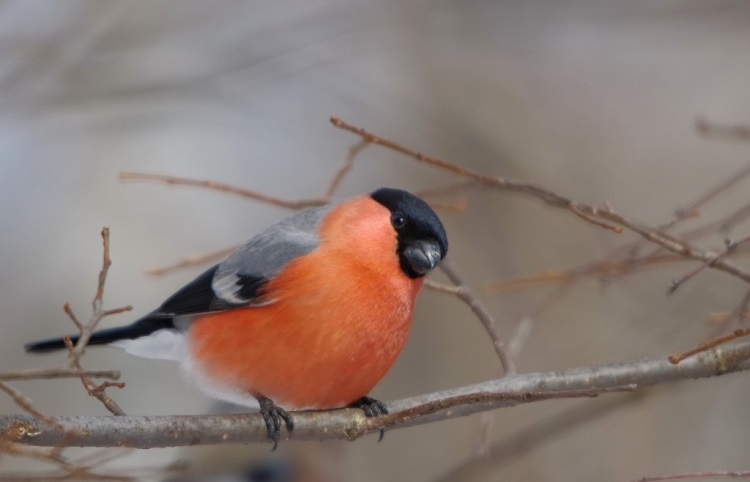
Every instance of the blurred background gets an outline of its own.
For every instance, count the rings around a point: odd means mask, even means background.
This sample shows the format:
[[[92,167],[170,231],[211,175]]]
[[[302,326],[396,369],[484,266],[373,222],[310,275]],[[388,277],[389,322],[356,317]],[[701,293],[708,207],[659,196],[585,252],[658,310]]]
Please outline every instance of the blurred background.
[[[356,138],[329,125],[330,114],[412,147],[486,173],[526,179],[581,201],[599,205],[608,199],[621,214],[655,225],[748,163],[749,144],[701,137],[694,128],[699,115],[723,124],[750,122],[750,3],[739,0],[523,1],[440,0],[136,1],[0,1],[0,366],[3,371],[60,364],[64,355],[28,356],[22,343],[72,331],[61,307],[67,300],[82,319],[88,316],[100,265],[100,227],[111,227],[113,261],[104,301],[108,307],[133,304],[134,312],[104,320],[102,327],[125,323],[149,311],[204,268],[199,266],[162,277],[147,276],[146,269],[239,243],[288,212],[208,190],[119,182],[120,171],[146,172],[225,182],[286,198],[318,196]],[[135,451],[108,465],[120,471],[190,460],[190,480],[335,480],[373,482],[407,480],[623,481],[665,472],[748,469],[747,374],[651,388],[641,396],[613,395],[594,400],[552,401],[496,411],[490,431],[491,457],[474,461],[484,422],[477,416],[388,432],[382,444],[373,436],[351,443],[285,443],[271,456],[268,445]],[[706,272],[666,298],[669,282],[695,265],[684,263],[612,280],[583,280],[536,316],[517,359],[521,372],[555,370],[656,356],[689,348],[711,334],[708,313],[733,310],[747,289],[726,275]],[[454,262],[485,300],[507,336],[548,301],[555,286],[496,294],[482,289],[487,282],[579,266],[635,238],[630,234],[616,235],[517,194],[474,190],[460,195],[469,201],[466,212],[443,212]],[[427,291],[421,295],[410,340],[399,361],[372,395],[386,400],[470,384],[498,376],[501,370],[489,339],[466,307],[448,295]],[[121,368],[126,389],[109,391],[128,414],[197,414],[213,410],[210,401],[186,383],[174,363],[134,358],[107,348],[88,351],[85,368]],[[336,196],[340,198],[387,186],[416,190],[446,184],[455,179],[377,147],[368,147]],[[52,414],[106,415],[105,409],[74,380],[16,383],[43,411]],[[706,205],[700,222],[724,216],[746,202],[747,182]],[[0,459],[0,474],[43,468],[41,463],[6,456]],[[722,247],[718,232],[701,240],[703,247]],[[0,397],[2,412],[19,411],[7,397]],[[256,471],[254,478],[229,478],[234,471]],[[748,228],[740,224],[731,236],[746,237]]]

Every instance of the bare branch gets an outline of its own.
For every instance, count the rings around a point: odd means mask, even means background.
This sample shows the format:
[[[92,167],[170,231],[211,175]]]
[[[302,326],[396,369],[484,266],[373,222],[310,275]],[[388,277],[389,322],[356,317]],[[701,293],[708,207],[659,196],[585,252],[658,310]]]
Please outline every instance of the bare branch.
[[[392,415],[367,419],[359,409],[348,409],[294,413],[295,429],[291,437],[296,440],[343,439],[351,440],[384,428],[402,428],[471,414],[497,408],[563,397],[587,397],[616,390],[630,390],[634,384],[640,388],[679,380],[724,375],[750,368],[750,342],[727,347],[718,347],[684,361],[678,367],[661,357],[603,366],[579,368],[558,372],[538,373],[510,376],[488,382],[386,403]],[[268,442],[265,424],[260,414],[235,414],[216,416],[52,417],[62,428],[40,424],[38,420],[24,415],[0,415],[0,431],[9,434],[17,434],[16,441],[31,445],[52,446],[63,443],[72,446],[108,447],[113,446],[142,448],[193,445],[258,442]],[[22,434],[36,433],[31,437]]]
[[[568,284],[585,277],[607,277],[624,276],[645,268],[667,263],[689,261],[681,255],[666,253],[660,247],[649,254],[639,257],[635,255],[646,242],[644,238],[618,247],[600,259],[575,268],[562,271],[549,270],[539,275],[495,282],[488,285],[488,289],[498,293],[506,290],[519,289],[545,284]],[[674,227],[679,222],[699,215],[699,209],[706,203],[734,186],[750,174],[750,163],[709,189],[695,200],[676,210],[671,218],[657,227],[657,231],[665,231]],[[695,240],[718,231],[727,239],[730,229],[750,216],[750,205],[745,205],[721,219],[710,222],[681,234],[680,238],[687,240]],[[746,254],[750,251],[747,247],[735,246],[732,250],[733,255]],[[605,201],[605,206],[611,211],[613,210]]]
[[[4,381],[0,381],[0,390],[4,391],[16,404],[28,413],[47,424],[53,424],[52,419],[34,407],[33,402],[22,393]]]
[[[669,362],[675,365],[692,356],[699,353],[704,352],[710,349],[729,342],[744,336],[750,335],[750,329],[736,329],[733,333],[715,338],[702,343],[694,348],[679,354],[668,356]]]
[[[344,179],[353,167],[355,159],[361,151],[369,145],[368,141],[363,140],[351,146],[345,159],[344,162],[334,174],[322,198],[326,200],[330,200]]]
[[[29,380],[49,379],[72,378],[80,378],[82,375],[90,378],[104,378],[114,380],[118,380],[121,375],[119,371],[115,370],[82,370],[66,368],[50,368],[48,369],[38,369],[24,370],[5,372],[0,372],[0,380],[8,381]]]
[[[439,265],[440,268],[455,286],[455,291],[451,290],[436,284],[430,284],[435,289],[439,289],[443,291],[451,292],[462,301],[467,304],[483,325],[491,339],[496,352],[500,360],[506,375],[513,375],[517,373],[517,369],[513,360],[508,352],[507,344],[498,327],[495,319],[489,311],[468,288],[459,274],[453,265],[452,261],[446,257]]]
[[[749,242],[750,240],[750,236],[747,237],[735,242],[728,242],[726,248],[721,252],[715,255],[705,262],[673,282],[667,293],[672,295],[681,285],[712,265],[717,261],[727,256],[734,251],[740,246]]]
[[[748,305],[750,305],[750,290],[748,290],[745,295],[737,306],[730,315],[730,319],[735,319],[738,323],[744,320],[748,311]]]
[[[97,386],[86,375],[81,375],[80,380],[90,396],[94,397],[101,401],[104,406],[115,416],[122,416],[126,415],[119,405],[106,394],[106,388],[115,387],[121,389],[125,387],[125,383],[115,383],[106,381]],[[65,345],[71,355],[73,354],[74,346],[70,338],[66,336],[64,340]],[[74,363],[75,368],[82,372],[79,358],[75,358]]]
[[[80,359],[99,322],[105,317],[129,311],[133,308],[129,306],[106,310],[103,307],[103,298],[108,272],[112,262],[110,256],[110,236],[109,228],[104,227],[101,232],[103,246],[102,259],[102,266],[98,278],[97,289],[92,302],[92,314],[87,324],[83,325],[78,319],[68,303],[64,304],[64,311],[79,330],[80,334],[77,342],[74,346],[69,337],[64,337],[65,345],[68,350],[67,369],[74,369],[89,395],[98,398],[113,415],[125,415],[121,408],[105,393],[106,388],[112,386],[123,388],[124,384],[113,384],[105,382],[97,387],[84,372],[80,363]]]
[[[145,273],[155,276],[161,276],[184,268],[202,265],[221,260],[233,253],[240,245],[234,245],[232,246],[202,255],[194,256],[186,256],[172,264],[155,268],[147,269]]]
[[[742,124],[728,125],[717,124],[709,121],[701,117],[696,120],[696,128],[701,135],[708,137],[730,140],[745,141],[750,140],[750,127]]]
[[[70,351],[68,359],[68,367],[73,367],[84,351],[93,333],[101,319],[107,316],[132,310],[132,307],[128,306],[106,311],[102,309],[104,289],[109,268],[111,264],[109,245],[109,228],[105,227],[101,232],[103,246],[102,267],[98,277],[98,281],[96,293],[92,302],[93,313],[89,321],[84,327],[78,320],[67,302],[64,306],[64,310],[76,326],[80,328],[82,327],[79,338],[73,350]]]
[[[694,472],[678,474],[672,474],[656,476],[648,476],[632,481],[635,482],[653,482],[671,480],[678,480],[696,478],[704,478],[711,477],[716,478],[720,477],[733,478],[743,478],[750,477],[750,471],[706,471],[702,472]]]
[[[297,210],[324,205],[328,203],[353,166],[356,158],[363,149],[368,146],[369,142],[363,140],[350,147],[347,155],[342,164],[334,173],[322,196],[311,199],[300,199],[294,200],[284,199],[231,185],[213,181],[190,179],[172,176],[141,173],[123,172],[119,173],[119,179],[125,181],[137,181],[156,182],[171,185],[177,185],[199,187],[228,193],[284,208]],[[203,263],[203,260],[177,266],[152,270],[152,274],[162,274],[161,271],[169,271],[188,265]]]
[[[175,185],[199,187],[223,192],[263,202],[268,204],[290,209],[299,209],[318,206],[326,203],[319,199],[297,200],[287,200],[253,191],[222,183],[213,181],[199,180],[171,176],[141,173],[125,172],[119,173],[119,179],[125,181],[148,181],[162,183],[170,185]]]
[[[620,234],[622,231],[622,227],[610,224],[604,221],[601,221],[596,219],[582,210],[575,204],[571,204],[570,208],[573,213],[582,219],[590,223],[609,230],[615,232],[613,233]],[[612,212],[612,209],[608,206],[608,211]]]
[[[531,183],[500,177],[489,176],[431,156],[426,155],[403,146],[393,141],[379,137],[363,129],[348,124],[336,117],[331,117],[330,121],[334,126],[355,134],[371,143],[380,145],[410,157],[418,161],[462,177],[471,179],[487,187],[523,193],[539,200],[550,206],[569,210],[578,217],[590,221],[595,219],[607,223],[610,230],[614,225],[624,227],[640,235],[645,239],[683,257],[705,262],[709,262],[714,258],[713,254],[691,245],[664,232],[647,226],[618,214],[608,205],[603,209],[574,201],[550,190]],[[750,284],[750,273],[724,259],[714,260],[710,267],[727,273]]]

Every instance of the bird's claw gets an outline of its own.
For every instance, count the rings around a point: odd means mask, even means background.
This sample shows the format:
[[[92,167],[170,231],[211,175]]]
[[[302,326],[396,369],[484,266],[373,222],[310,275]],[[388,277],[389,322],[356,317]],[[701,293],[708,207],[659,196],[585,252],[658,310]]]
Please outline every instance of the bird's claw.
[[[283,420],[289,433],[293,430],[294,426],[293,418],[283,409],[277,406],[271,399],[262,396],[257,398],[260,405],[260,412],[265,422],[269,439],[274,443],[272,451],[277,449],[281,434],[281,420]]]
[[[373,398],[365,396],[352,403],[351,407],[362,409],[367,418],[371,418],[389,414],[389,412],[385,404]],[[379,431],[380,435],[379,436],[378,442],[382,441],[384,434],[384,430],[382,427]]]

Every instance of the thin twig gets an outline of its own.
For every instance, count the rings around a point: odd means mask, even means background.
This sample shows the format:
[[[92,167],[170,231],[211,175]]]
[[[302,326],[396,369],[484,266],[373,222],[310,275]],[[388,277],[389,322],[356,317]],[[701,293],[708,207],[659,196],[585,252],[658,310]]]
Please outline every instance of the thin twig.
[[[82,324],[77,318],[73,312],[71,307],[69,303],[66,302],[63,307],[64,312],[68,315],[69,318],[74,324],[79,331],[79,332],[83,332],[84,328]]]
[[[353,145],[349,148],[348,153],[343,163],[334,174],[329,184],[322,197],[322,198],[329,202],[344,179],[348,174],[352,168],[355,160],[361,151],[370,144],[364,140],[361,141]]]
[[[513,375],[517,373],[517,369],[514,362],[508,353],[507,344],[499,329],[497,322],[493,316],[489,311],[469,289],[456,269],[450,259],[446,257],[439,265],[440,268],[450,281],[455,285],[456,289],[453,294],[467,304],[483,325],[491,339],[496,352],[500,360],[506,375]]]
[[[119,379],[121,375],[120,371],[114,370],[82,370],[66,368],[49,368],[47,369],[40,369],[24,370],[5,372],[0,372],[0,380],[9,381],[50,379],[71,378],[80,378],[80,376],[85,376],[91,378],[104,378],[114,380]]]
[[[433,281],[429,279],[424,281],[424,287],[432,290],[449,294],[457,295],[461,292],[461,288],[456,286],[451,286],[439,283]]]
[[[192,256],[185,256],[173,264],[147,269],[145,273],[155,276],[161,276],[182,269],[189,267],[207,264],[213,262],[217,262],[225,258],[235,251],[240,245],[234,245],[232,246],[202,255]]]
[[[54,424],[53,420],[35,407],[32,401],[22,393],[9,384],[4,381],[0,381],[0,390],[4,391],[15,403],[18,406],[31,415],[47,424]]]
[[[110,382],[106,381],[97,386],[86,375],[81,375],[80,379],[84,387],[90,396],[94,397],[101,401],[104,406],[115,416],[125,416],[126,414],[113,399],[106,394],[106,388],[115,387],[121,389],[125,387],[125,383]],[[74,346],[70,338],[66,336],[64,339],[65,346],[72,355]],[[74,362],[75,369],[82,371],[80,360],[76,358]]]
[[[290,209],[299,209],[318,206],[324,204],[320,199],[296,200],[287,200],[223,183],[212,181],[190,179],[172,176],[142,173],[126,172],[119,173],[119,179],[125,181],[148,181],[162,183],[170,185],[175,185],[199,187],[223,192],[263,202],[268,204]]]
[[[681,277],[673,281],[668,291],[668,294],[673,294],[678,288],[698,274],[718,261],[736,250],[736,248],[750,241],[750,236],[736,242],[732,242],[728,243],[725,249],[702,264]]]
[[[147,181],[175,185],[199,187],[228,193],[284,208],[296,210],[325,205],[329,202],[344,179],[350,171],[359,153],[371,143],[363,140],[350,147],[350,149],[342,164],[334,173],[322,196],[317,198],[289,200],[269,195],[223,183],[212,181],[191,179],[173,176],[128,172],[119,173],[119,179],[125,181]],[[201,260],[187,265],[202,263]],[[156,269],[158,275],[162,269]],[[166,270],[176,269],[183,266]]]
[[[0,451],[6,453],[44,462],[50,464],[54,465],[63,470],[68,471],[78,468],[56,450],[44,449],[20,443],[13,442],[9,437],[0,438]]]
[[[732,140],[745,141],[750,140],[750,126],[742,124],[730,125],[722,125],[711,122],[701,117],[696,120],[696,128],[698,132],[704,136]]]
[[[750,175],[750,163],[744,167],[726,178],[718,184],[710,189],[693,202],[676,210],[674,217],[666,223],[660,226],[661,231],[671,228],[679,221],[700,215],[700,208],[705,204],[720,194],[725,192],[738,184]]]
[[[590,215],[586,213],[582,210],[575,204],[571,204],[570,208],[573,213],[582,219],[590,223],[608,230],[612,231],[617,234],[620,234],[622,231],[622,227],[620,226],[613,225],[607,222],[598,220],[594,218]],[[608,212],[613,212],[611,207],[608,203],[607,208]]]
[[[750,304],[750,290],[748,290],[745,295],[740,302],[733,312],[731,318],[736,319],[737,322],[740,323],[744,320],[748,311],[748,307]]]
[[[638,257],[634,255],[647,241],[643,239],[619,246],[598,260],[564,271],[546,271],[540,275],[490,283],[487,288],[495,292],[501,292],[510,289],[516,289],[543,284],[569,283],[575,280],[590,276],[607,277],[624,276],[646,267],[652,267],[657,264],[689,261],[680,255],[666,253],[660,248],[645,256]],[[697,216],[701,207],[707,202],[736,185],[750,174],[750,163],[740,170],[732,174],[702,194],[695,200],[676,210],[670,219],[658,226],[657,231],[665,231],[674,227],[678,222]],[[722,219],[710,222],[681,234],[680,238],[686,240],[695,240],[718,231],[726,238],[730,229],[750,217],[750,204],[743,206]],[[750,250],[740,247],[734,249],[733,255],[747,254]],[[611,211],[613,210],[605,201],[605,206]]]
[[[688,358],[695,355],[706,351],[734,340],[745,336],[750,335],[750,329],[737,329],[730,334],[714,338],[703,343],[687,351],[674,355],[670,355],[668,358],[671,363],[676,365]]]
[[[693,472],[678,474],[670,474],[664,475],[643,477],[632,482],[654,482],[672,480],[678,480],[696,478],[707,478],[711,477],[715,478],[719,477],[736,478],[743,478],[750,477],[750,471],[705,471],[701,472]]]
[[[690,262],[690,260],[678,255],[667,253],[662,249],[658,249],[653,252],[639,257],[627,257],[623,259],[615,259],[611,253],[599,259],[580,266],[565,270],[547,270],[537,275],[487,282],[483,288],[489,292],[498,294],[510,291],[548,285],[567,284],[579,280],[590,277],[607,279],[626,276],[650,268],[655,268],[669,264]],[[745,256],[750,254],[750,248],[744,246],[736,249],[732,254],[736,256]]]
[[[429,206],[435,210],[440,211],[449,212],[447,211],[460,213],[466,211],[468,208],[468,200],[464,198],[446,202],[434,201],[428,201]]]

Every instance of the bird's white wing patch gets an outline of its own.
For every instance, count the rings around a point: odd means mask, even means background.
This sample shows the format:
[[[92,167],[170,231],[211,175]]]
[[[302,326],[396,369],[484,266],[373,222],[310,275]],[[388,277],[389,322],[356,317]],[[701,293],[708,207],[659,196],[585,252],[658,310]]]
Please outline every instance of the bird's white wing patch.
[[[235,272],[230,272],[222,276],[214,278],[212,282],[212,289],[217,297],[231,303],[240,304],[246,303],[249,301],[236,295],[239,290],[241,288],[237,283],[240,278]]]
[[[184,333],[171,329],[164,329],[153,332],[149,335],[135,339],[127,340],[121,340],[111,343],[110,346],[123,349],[126,353],[143,358],[179,361],[183,360],[185,355],[185,337]]]

